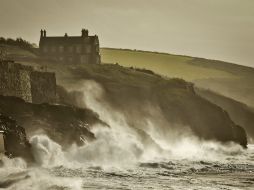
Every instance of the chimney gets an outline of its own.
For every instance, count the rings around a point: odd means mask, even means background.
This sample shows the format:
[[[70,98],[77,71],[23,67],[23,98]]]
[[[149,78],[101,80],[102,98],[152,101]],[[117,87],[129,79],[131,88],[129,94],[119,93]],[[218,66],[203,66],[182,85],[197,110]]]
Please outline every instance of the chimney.
[[[40,33],[40,37],[43,37],[43,30],[41,29]]]
[[[43,36],[46,37],[46,30],[43,31]]]
[[[88,30],[84,29],[82,29],[81,34],[82,32],[82,37],[88,37]]]

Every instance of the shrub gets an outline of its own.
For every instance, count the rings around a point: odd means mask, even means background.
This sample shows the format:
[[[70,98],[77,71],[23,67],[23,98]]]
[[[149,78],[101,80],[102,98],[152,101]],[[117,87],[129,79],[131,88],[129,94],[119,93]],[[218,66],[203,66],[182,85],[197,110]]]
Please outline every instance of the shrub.
[[[6,39],[2,37],[0,37],[0,45],[14,45],[24,49],[29,50],[33,49],[33,45],[27,41],[21,38],[18,38],[15,40],[11,38],[8,38]]]

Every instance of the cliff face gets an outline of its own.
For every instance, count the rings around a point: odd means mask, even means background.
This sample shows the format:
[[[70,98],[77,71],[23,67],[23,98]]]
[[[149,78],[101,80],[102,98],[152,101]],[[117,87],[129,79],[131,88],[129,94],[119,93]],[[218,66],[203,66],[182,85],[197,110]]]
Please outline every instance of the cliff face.
[[[222,142],[233,141],[238,143],[245,147],[246,147],[247,143],[247,139],[246,134],[243,128],[237,125],[232,121],[227,112],[220,107],[204,99],[195,93],[193,93],[194,89],[190,90],[186,90],[182,87],[182,93],[180,93],[167,84],[163,84],[161,85],[157,85],[155,89],[161,93],[154,93],[154,97],[157,102],[159,102],[160,107],[167,115],[166,119],[170,122],[181,124],[184,126],[190,126],[191,130],[199,137],[203,139],[214,139],[218,140]],[[182,86],[186,86],[185,82],[181,82]]]
[[[203,89],[197,89],[199,88],[195,89],[198,94],[203,97],[221,107],[229,113],[229,115],[234,122],[239,125],[243,127],[246,131],[248,135],[248,139],[252,144],[254,141],[254,110],[246,105],[233,99],[223,96],[212,91]]]
[[[31,153],[30,148],[31,147],[28,141],[26,136],[25,129],[17,124],[16,121],[8,117],[1,114],[0,115],[0,130],[3,131],[4,143],[5,154],[11,157],[22,157],[28,161],[32,161],[33,157]]]
[[[92,125],[97,124],[106,125],[100,120],[96,114],[91,111],[87,109],[83,109],[66,106],[57,105],[41,104],[35,104],[27,103],[22,100],[18,98],[0,96],[0,112],[6,115],[10,116],[16,120],[19,125],[23,126],[27,132],[27,136],[30,137],[34,135],[42,133],[48,135],[52,139],[65,147],[69,146],[73,143],[84,144],[83,140],[88,141],[95,139],[93,133],[89,130]]]
[[[196,94],[191,84],[179,79],[171,79],[162,77],[146,71],[125,68],[118,65],[65,65],[55,62],[44,62],[43,65],[47,67],[50,71],[56,72],[58,84],[68,89],[75,89],[76,91],[71,98],[62,98],[63,103],[72,104],[79,107],[86,107],[79,101],[74,101],[83,97],[83,92],[78,92],[81,87],[80,85],[84,80],[95,81],[102,87],[105,93],[102,101],[110,105],[116,111],[124,115],[129,125],[137,129],[145,131],[149,130],[149,122],[152,122],[155,130],[160,132],[165,138],[174,138],[178,141],[178,135],[190,131],[200,138],[210,140],[218,140],[224,142],[233,141],[245,146],[247,143],[245,131],[234,123],[226,112],[222,108],[208,101]],[[69,134],[68,130],[72,131],[76,131],[76,127],[71,127],[80,125],[77,121],[82,121],[81,127],[86,121],[87,116],[79,116],[85,114],[74,108],[60,106],[39,105],[35,106],[24,103],[17,103],[13,104],[11,100],[6,100],[1,102],[0,107],[5,113],[16,117],[18,121],[24,123],[31,133],[42,127],[44,131],[55,138],[57,142],[66,141],[63,137],[63,130]],[[40,66],[40,62],[36,63],[34,59],[30,59],[31,63],[36,64]],[[92,113],[92,120],[100,122]],[[56,130],[52,133],[52,127]],[[11,107],[15,107],[14,111]]]
[[[178,135],[190,131],[201,139],[212,140],[217,140],[223,142],[235,141],[243,146],[247,146],[246,134],[244,130],[233,122],[227,113],[221,108],[196,94],[192,84],[180,79],[166,79],[157,75],[142,72],[115,65],[103,65],[99,66],[93,65],[62,67],[61,74],[59,74],[59,81],[64,85],[73,87],[84,80],[92,80],[101,85],[105,92],[103,101],[108,103],[118,112],[124,114],[129,125],[145,131],[149,129],[149,122],[153,123],[155,130],[159,131],[165,138],[178,140]],[[76,93],[78,98],[81,94]],[[80,103],[75,106],[82,106]],[[83,95],[86,96],[86,91]],[[75,88],[79,89],[80,87]]]

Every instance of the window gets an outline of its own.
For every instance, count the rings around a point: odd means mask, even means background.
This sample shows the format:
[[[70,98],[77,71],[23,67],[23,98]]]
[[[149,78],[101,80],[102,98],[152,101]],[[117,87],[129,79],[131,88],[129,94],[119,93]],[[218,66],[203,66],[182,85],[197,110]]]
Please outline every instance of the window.
[[[82,46],[78,45],[76,47],[76,53],[81,53],[81,47]]]
[[[62,53],[64,52],[64,47],[63,46],[59,46],[59,52]]]
[[[80,58],[80,62],[83,63],[88,63],[89,61],[89,57],[84,55],[83,54]]]
[[[56,50],[56,49],[53,45],[51,48],[51,52],[55,52]]]
[[[83,38],[83,42],[85,43],[89,43],[89,37],[85,37],[87,38]]]
[[[46,46],[44,47],[43,48],[43,52],[46,52],[44,53],[48,52],[48,48]]]
[[[87,53],[91,53],[91,46],[89,45],[88,44],[85,48],[85,52]]]
[[[73,51],[73,46],[69,46],[68,49],[69,53],[72,53]]]

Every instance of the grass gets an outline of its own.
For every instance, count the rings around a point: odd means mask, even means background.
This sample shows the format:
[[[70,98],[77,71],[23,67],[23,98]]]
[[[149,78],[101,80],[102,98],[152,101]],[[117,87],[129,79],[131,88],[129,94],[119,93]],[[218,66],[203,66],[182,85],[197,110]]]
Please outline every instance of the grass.
[[[198,58],[187,56],[167,54],[165,53],[151,52],[122,49],[102,48],[101,51],[102,61],[104,64],[113,63],[117,63],[120,65],[127,67],[132,67],[142,69],[147,69],[164,76],[179,78],[189,81],[194,82],[196,86],[212,90],[223,95],[242,102],[254,108],[254,86],[252,85],[254,82],[254,68],[239,65],[221,61]]]
[[[137,51],[119,49],[101,48],[102,61],[105,63],[117,63],[123,66],[128,67],[132,67],[143,68],[151,70],[163,76],[181,78],[190,81],[206,78],[233,78],[237,76],[221,70],[210,68],[203,67],[198,65],[196,65],[189,63],[194,59],[191,57],[167,54],[151,52]]]

